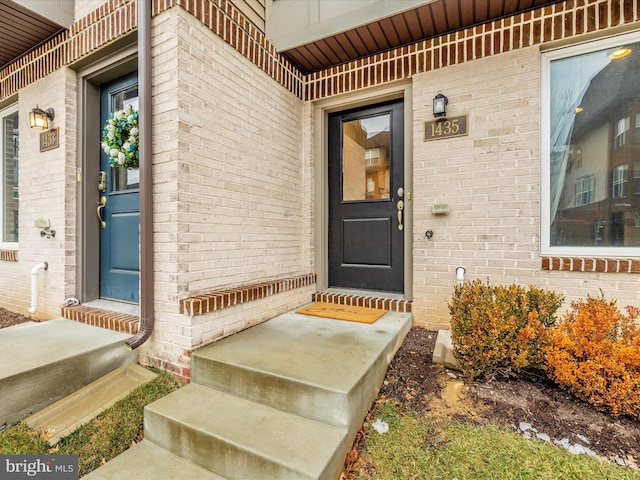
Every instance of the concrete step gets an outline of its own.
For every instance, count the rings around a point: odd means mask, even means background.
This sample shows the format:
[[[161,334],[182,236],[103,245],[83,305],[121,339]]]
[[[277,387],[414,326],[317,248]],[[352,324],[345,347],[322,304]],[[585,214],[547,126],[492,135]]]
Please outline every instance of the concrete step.
[[[83,480],[195,480],[227,480],[204,469],[146,440],[143,441],[110,461],[98,469],[83,477]]]
[[[156,378],[156,374],[134,363],[120,367],[113,371],[29,417],[25,421],[31,428],[39,432],[48,432],[48,443],[53,446],[64,436],[68,435],[94,418],[100,413],[128,394],[133,389]]]
[[[165,448],[173,463],[175,455],[228,480],[310,479],[319,480],[336,480],[339,476],[346,456],[369,408],[376,396],[389,364],[411,326],[412,320],[410,313],[389,312],[372,325],[321,318],[289,312],[196,351],[192,357],[192,383],[145,407],[145,439],[141,445],[151,443],[162,452]],[[121,461],[119,456],[86,478],[117,479],[123,470],[133,478],[148,478],[138,474],[139,464],[152,462],[137,446]],[[172,478],[163,473],[156,478]]]
[[[128,363],[135,363],[137,359],[137,352],[128,350],[124,343],[129,335],[83,324],[62,318],[43,322],[29,322],[0,330],[0,363],[3,367],[0,371],[0,390],[2,394],[0,405],[0,427],[4,424],[11,425],[38,411],[117,368]]]
[[[345,455],[350,446],[346,429],[327,425],[193,383],[147,406],[145,410],[145,441],[149,441],[208,470],[231,480],[264,479],[303,479],[336,480],[343,466]]]
[[[389,364],[411,325],[411,313],[389,312],[372,325],[314,317],[290,312],[196,351],[192,356],[192,381],[225,392],[304,417],[339,427],[345,427],[354,435],[360,427],[365,414],[376,396]]]

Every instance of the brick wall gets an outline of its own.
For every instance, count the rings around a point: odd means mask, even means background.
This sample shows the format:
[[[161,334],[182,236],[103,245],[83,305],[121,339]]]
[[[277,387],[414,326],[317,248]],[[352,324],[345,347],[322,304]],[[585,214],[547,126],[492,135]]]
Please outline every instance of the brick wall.
[[[177,135],[178,149],[176,190],[178,283],[191,295],[229,284],[229,277],[236,283],[244,284],[260,279],[303,273],[300,255],[301,245],[308,240],[309,232],[302,229],[302,174],[300,170],[302,102],[248,62],[184,11],[178,10],[176,15],[178,38],[177,90],[173,92],[180,109],[177,113]]]
[[[540,270],[539,251],[539,53],[537,48],[528,48],[417,75],[413,78],[414,228],[414,298],[413,311],[417,322],[433,326],[448,323],[447,304],[455,284],[455,270],[458,265],[465,267],[467,279],[482,278],[501,283],[535,283]],[[468,114],[468,136],[423,142],[423,122],[432,120],[431,100],[441,89],[449,99],[448,116]],[[448,203],[450,210],[449,216],[433,215],[431,209],[434,203]],[[433,239],[426,239],[425,230],[434,231]]]
[[[174,9],[154,17],[152,38],[153,58],[153,84],[154,218],[156,317],[155,334],[144,348],[149,360],[160,359],[172,365],[185,365],[185,351],[268,318],[272,314],[309,300],[314,287],[307,287],[210,314],[191,317],[179,314],[179,299],[230,286],[254,283],[276,278],[308,274],[310,266],[305,246],[310,243],[311,230],[304,214],[310,209],[310,194],[301,168],[302,146],[301,120],[304,102],[268,76],[186,11]]]
[[[561,40],[581,41],[587,33],[592,40],[597,32],[604,36],[624,25],[640,27],[640,11],[637,2],[610,0],[570,0],[557,4],[385,52],[308,75],[305,80],[305,98],[312,101],[352,93],[402,80],[413,83],[413,95],[406,108],[413,108],[413,314],[416,323],[434,328],[448,328],[449,316],[447,305],[452,293],[457,265],[466,267],[466,279],[478,278],[500,283],[532,284],[557,290],[567,296],[566,306],[574,298],[598,294],[600,289],[623,304],[640,305],[635,262],[622,262],[617,259],[561,259],[540,257],[540,133],[540,45]],[[448,115],[469,114],[469,136],[429,142],[423,142],[423,121],[432,120],[431,101],[440,90],[449,97]],[[434,203],[449,203],[451,212],[448,216],[434,216],[430,210]],[[425,237],[426,229],[434,231],[433,240]]]
[[[65,67],[25,88],[19,94],[19,248],[16,261],[0,261],[0,306],[26,314],[31,304],[30,271],[37,263],[48,261],[49,269],[39,273],[39,308],[35,315],[39,318],[51,318],[59,315],[59,307],[65,297],[75,294],[75,233],[76,203],[75,188],[76,176],[75,163],[76,137],[75,74]],[[39,130],[29,128],[29,111],[37,104],[44,108],[52,108],[56,111],[53,126],[59,128],[59,147],[45,152],[39,152]],[[34,224],[36,218],[44,218],[50,221],[51,228],[58,233],[52,238],[42,237]]]
[[[617,299],[620,305],[640,305],[636,261],[616,259],[540,259],[540,228],[540,54],[538,48],[530,47],[413,76],[414,230],[414,295],[413,312],[416,323],[431,327],[447,327],[449,315],[447,307],[455,282],[455,267],[464,266],[467,280],[479,279],[499,283],[534,284],[566,295],[565,307],[573,300],[588,295],[597,296],[601,288],[607,297]],[[440,89],[449,97],[448,116],[468,114],[469,136],[423,142],[423,122],[432,120],[431,100]],[[448,203],[451,211],[447,216],[433,215],[430,208],[436,203]],[[424,232],[429,229],[434,232],[433,239],[427,239]]]
[[[634,23],[640,21],[640,9],[636,0],[568,0],[558,3],[419,42],[353,61],[310,74],[305,77],[305,100],[316,100],[409,78],[416,74],[435,70],[554,41],[570,39]]]
[[[401,80],[413,81],[414,147],[414,313],[418,323],[435,326],[447,324],[446,306],[459,264],[467,269],[467,278],[488,278],[497,282],[531,283],[560,290],[570,297],[596,292],[604,285],[619,292],[621,302],[638,303],[634,275],[610,273],[615,258],[589,272],[560,260],[539,258],[539,44],[608,31],[623,25],[639,25],[640,13],[636,0],[572,0],[404,47],[303,77],[285,61],[246,18],[227,0],[154,0],[153,45],[154,226],[158,331],[147,347],[148,356],[179,366],[191,347],[194,325],[200,325],[196,337],[207,343],[221,330],[233,331],[239,320],[227,311],[196,320],[178,312],[180,298],[220,287],[313,271],[314,152],[312,101]],[[28,270],[46,256],[51,269],[41,276],[43,315],[57,308],[61,300],[75,293],[75,76],[66,67],[137,27],[137,1],[109,0],[91,12],[80,2],[78,11],[85,14],[70,29],[0,71],[0,100],[19,94],[21,130],[21,239],[17,262],[0,260],[0,284],[13,308],[28,309]],[[441,89],[450,99],[450,114],[469,113],[470,136],[436,142],[422,142],[422,122],[430,117],[431,98]],[[37,132],[27,128],[27,113],[36,104],[57,109],[55,126],[60,126],[61,148],[41,154],[37,149]],[[53,228],[66,233],[54,239],[42,239],[32,223],[37,216],[49,217]],[[435,218],[429,211],[434,202],[449,202],[452,214]],[[261,319],[271,300],[261,300],[250,313]],[[424,238],[426,228],[435,231],[432,241]],[[287,306],[289,297],[276,300]]]

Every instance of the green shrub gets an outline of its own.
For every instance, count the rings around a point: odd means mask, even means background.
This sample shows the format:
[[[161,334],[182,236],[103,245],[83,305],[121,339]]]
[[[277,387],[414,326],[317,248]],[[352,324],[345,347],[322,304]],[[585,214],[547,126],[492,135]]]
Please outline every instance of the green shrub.
[[[555,314],[564,299],[561,295],[531,286],[527,288],[515,285],[503,286],[477,280],[456,286],[449,308],[451,319],[451,331],[454,348],[454,354],[459,361],[464,373],[470,377],[493,377],[498,372],[510,374],[532,369],[541,369],[543,362],[542,352],[547,327],[554,326],[556,319]]]
[[[576,396],[615,416],[625,414],[640,419],[640,326],[637,322],[640,310],[628,306],[626,315],[620,312],[615,301],[606,301],[602,294],[597,298],[589,298],[571,303],[572,310],[567,312],[557,327],[549,331],[548,344],[542,349],[546,359],[545,368],[550,378],[562,387],[566,388]]]

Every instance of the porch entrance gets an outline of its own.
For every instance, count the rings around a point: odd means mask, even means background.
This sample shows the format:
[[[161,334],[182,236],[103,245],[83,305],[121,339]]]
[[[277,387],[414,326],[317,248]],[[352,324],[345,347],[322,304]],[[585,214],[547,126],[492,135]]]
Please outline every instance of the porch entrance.
[[[100,298],[131,302],[135,303],[139,302],[139,282],[140,272],[139,249],[139,169],[114,168],[109,166],[108,156],[101,150],[100,159],[100,172],[98,184],[100,199],[97,211],[100,228],[100,261],[99,292]],[[137,72],[117,79],[101,86],[100,97],[100,107],[101,125],[105,125],[110,113],[127,108],[129,104],[138,110],[138,93]]]
[[[402,99],[391,102],[336,113],[329,115],[328,148],[328,170],[329,188],[328,277],[329,287],[337,287],[400,293],[404,292],[404,204],[405,200],[404,181],[404,111]]]

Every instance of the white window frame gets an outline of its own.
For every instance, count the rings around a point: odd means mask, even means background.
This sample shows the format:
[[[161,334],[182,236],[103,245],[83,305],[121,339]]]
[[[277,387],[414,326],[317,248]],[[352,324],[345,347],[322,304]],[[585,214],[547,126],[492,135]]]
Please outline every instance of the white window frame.
[[[552,50],[541,54],[541,117],[540,184],[540,255],[560,256],[613,257],[640,257],[640,247],[591,247],[569,246],[550,246],[550,229],[551,225],[550,212],[551,205],[550,184],[550,95],[551,90],[550,79],[550,67],[552,61],[573,56],[589,53],[594,51],[612,48],[629,43],[635,43],[640,42],[640,32],[635,32],[627,34],[616,36],[579,45]]]
[[[365,150],[366,167],[372,167],[378,165],[380,162],[380,150],[379,146],[374,148],[370,148]]]
[[[611,194],[613,199],[623,198],[627,192],[625,192],[625,185],[628,180],[628,167],[625,163],[625,165],[620,165],[614,168],[612,174],[612,190]]]
[[[622,147],[626,144],[629,130],[630,128],[630,117],[626,116],[618,120],[616,123],[614,139],[614,150]]]
[[[4,136],[0,140],[3,144],[2,148],[0,148],[0,249],[18,249],[18,242],[3,242],[4,234],[5,210],[4,200],[5,198],[5,188],[4,175],[5,169],[4,146]],[[2,124],[4,118],[18,111],[18,105],[17,103],[0,110],[0,127],[2,127],[2,134],[4,135],[4,129]]]
[[[575,189],[575,206],[577,207],[591,204],[594,200],[595,196],[595,174],[580,177],[576,180]],[[585,193],[588,194],[588,202],[582,202],[583,197]],[[590,188],[587,190],[584,188],[587,183]]]

